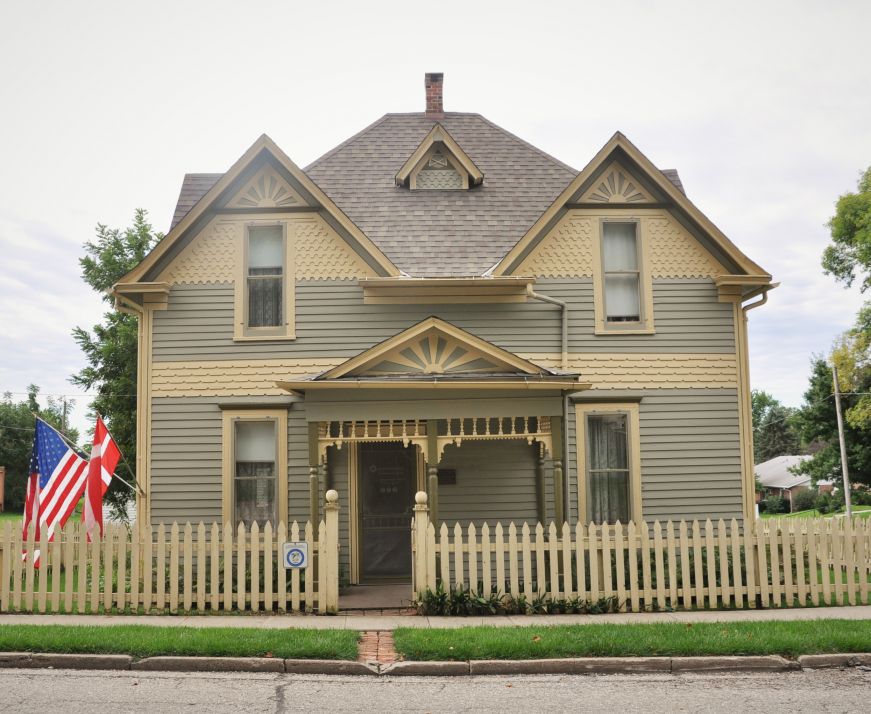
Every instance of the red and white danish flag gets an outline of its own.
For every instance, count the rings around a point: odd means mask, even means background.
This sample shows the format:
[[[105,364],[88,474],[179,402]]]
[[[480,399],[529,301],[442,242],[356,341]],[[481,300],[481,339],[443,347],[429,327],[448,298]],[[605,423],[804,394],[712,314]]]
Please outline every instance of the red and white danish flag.
[[[91,452],[85,488],[85,495],[82,520],[89,533],[92,527],[98,526],[101,536],[103,531],[102,506],[103,497],[109,486],[117,465],[121,457],[121,453],[101,417],[98,414],[94,435],[93,446]]]

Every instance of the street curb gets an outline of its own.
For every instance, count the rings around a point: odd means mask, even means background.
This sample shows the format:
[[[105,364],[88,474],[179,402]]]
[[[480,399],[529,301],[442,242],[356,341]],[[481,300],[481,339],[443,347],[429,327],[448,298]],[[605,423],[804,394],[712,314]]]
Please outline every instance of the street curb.
[[[127,655],[30,653],[26,652],[0,652],[0,669],[35,668],[188,672],[241,672],[373,676],[442,676],[556,674],[718,673],[727,672],[780,672],[827,668],[871,666],[871,653],[822,654],[801,656],[795,661],[779,656],[635,657],[597,657],[529,660],[413,661],[401,661],[379,666],[348,660],[288,659],[253,657],[204,657],[158,656],[137,660]]]
[[[131,669],[146,671],[206,672],[276,672],[283,673],[285,669],[283,660],[277,658],[211,657],[158,656],[143,659],[132,663]]]
[[[855,653],[857,654],[829,654],[803,655],[798,657],[798,663],[804,669],[812,669],[842,667],[871,666],[871,654]]]
[[[766,656],[718,656],[696,657],[676,657],[671,659],[671,672],[673,673],[757,671],[778,671],[801,670],[801,665],[796,661],[791,661],[776,655]]]
[[[670,672],[671,660],[666,657],[627,657],[623,658],[601,657],[577,658],[526,660],[474,660],[470,662],[470,674],[475,675],[545,674],[599,674],[665,672]]]

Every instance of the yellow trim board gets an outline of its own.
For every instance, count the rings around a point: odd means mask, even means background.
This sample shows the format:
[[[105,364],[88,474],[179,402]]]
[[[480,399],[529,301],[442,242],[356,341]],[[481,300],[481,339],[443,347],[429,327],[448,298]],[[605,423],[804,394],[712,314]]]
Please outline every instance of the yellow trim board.
[[[360,246],[386,274],[398,276],[402,273],[389,259],[337,206],[267,135],[263,134],[252,145],[141,262],[121,279],[119,283],[139,282],[170,248],[187,233],[206,211],[210,209],[224,192],[237,182],[245,171],[264,154],[270,156],[303,186],[315,199]]]
[[[576,431],[578,502],[579,520],[583,523],[589,523],[587,496],[587,456],[586,417],[590,415],[624,413],[628,418],[628,439],[630,474],[630,519],[639,524],[643,519],[639,404],[635,403],[586,403],[575,405]]]
[[[478,185],[483,181],[484,175],[462,148],[441,124],[436,124],[396,174],[395,179],[397,185],[403,185],[409,180],[412,174],[436,143],[441,143],[471,179],[471,184]]]
[[[587,165],[555,200],[511,250],[505,255],[492,271],[494,277],[513,273],[519,260],[526,250],[541,237],[544,230],[586,182],[604,165],[611,160],[613,152],[620,149],[641,168],[647,178],[673,203],[696,223],[723,252],[748,274],[767,275],[766,271],[744,254],[682,192],[639,150],[621,132],[616,132]]]
[[[276,386],[290,393],[303,393],[307,391],[337,389],[405,389],[416,390],[420,389],[489,390],[493,389],[526,391],[530,390],[579,391],[591,388],[592,384],[578,380],[537,380],[532,375],[527,379],[511,381],[507,380],[480,381],[464,380],[446,380],[435,377],[397,381],[366,379],[357,380],[345,379],[337,381],[277,381]]]

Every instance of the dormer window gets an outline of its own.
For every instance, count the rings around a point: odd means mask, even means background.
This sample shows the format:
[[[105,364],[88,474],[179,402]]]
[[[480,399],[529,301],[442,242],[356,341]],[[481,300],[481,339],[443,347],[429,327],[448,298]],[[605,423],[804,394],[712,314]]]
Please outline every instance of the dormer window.
[[[396,184],[414,190],[464,190],[483,182],[483,174],[460,146],[440,124],[436,124],[395,176]]]

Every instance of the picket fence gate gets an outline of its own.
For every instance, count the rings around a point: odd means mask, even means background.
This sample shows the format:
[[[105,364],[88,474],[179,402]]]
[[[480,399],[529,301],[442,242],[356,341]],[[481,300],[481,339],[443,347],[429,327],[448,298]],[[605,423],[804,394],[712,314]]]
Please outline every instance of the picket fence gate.
[[[97,533],[90,539],[80,523],[69,522],[51,538],[44,530],[36,540],[33,527],[23,540],[20,526],[7,521],[0,533],[0,611],[51,613],[158,613],[237,611],[298,611],[332,613],[338,611],[339,551],[337,492],[327,492],[324,518],[315,528],[311,522],[258,526],[206,523],[147,526],[137,531],[120,524],[107,524],[102,537]],[[285,570],[281,562],[284,542],[306,542],[309,560],[307,568]]]
[[[442,524],[437,531],[429,519],[425,493],[417,493],[412,535],[414,592],[419,596],[427,590],[463,588],[486,595],[524,597],[529,604],[538,597],[554,601],[576,599],[595,603],[604,598],[615,598],[620,611],[773,607],[869,604],[869,578],[871,563],[871,518],[781,519],[758,520],[741,527],[737,521],[703,521],[601,525],[534,525],[469,524],[467,528]]]

